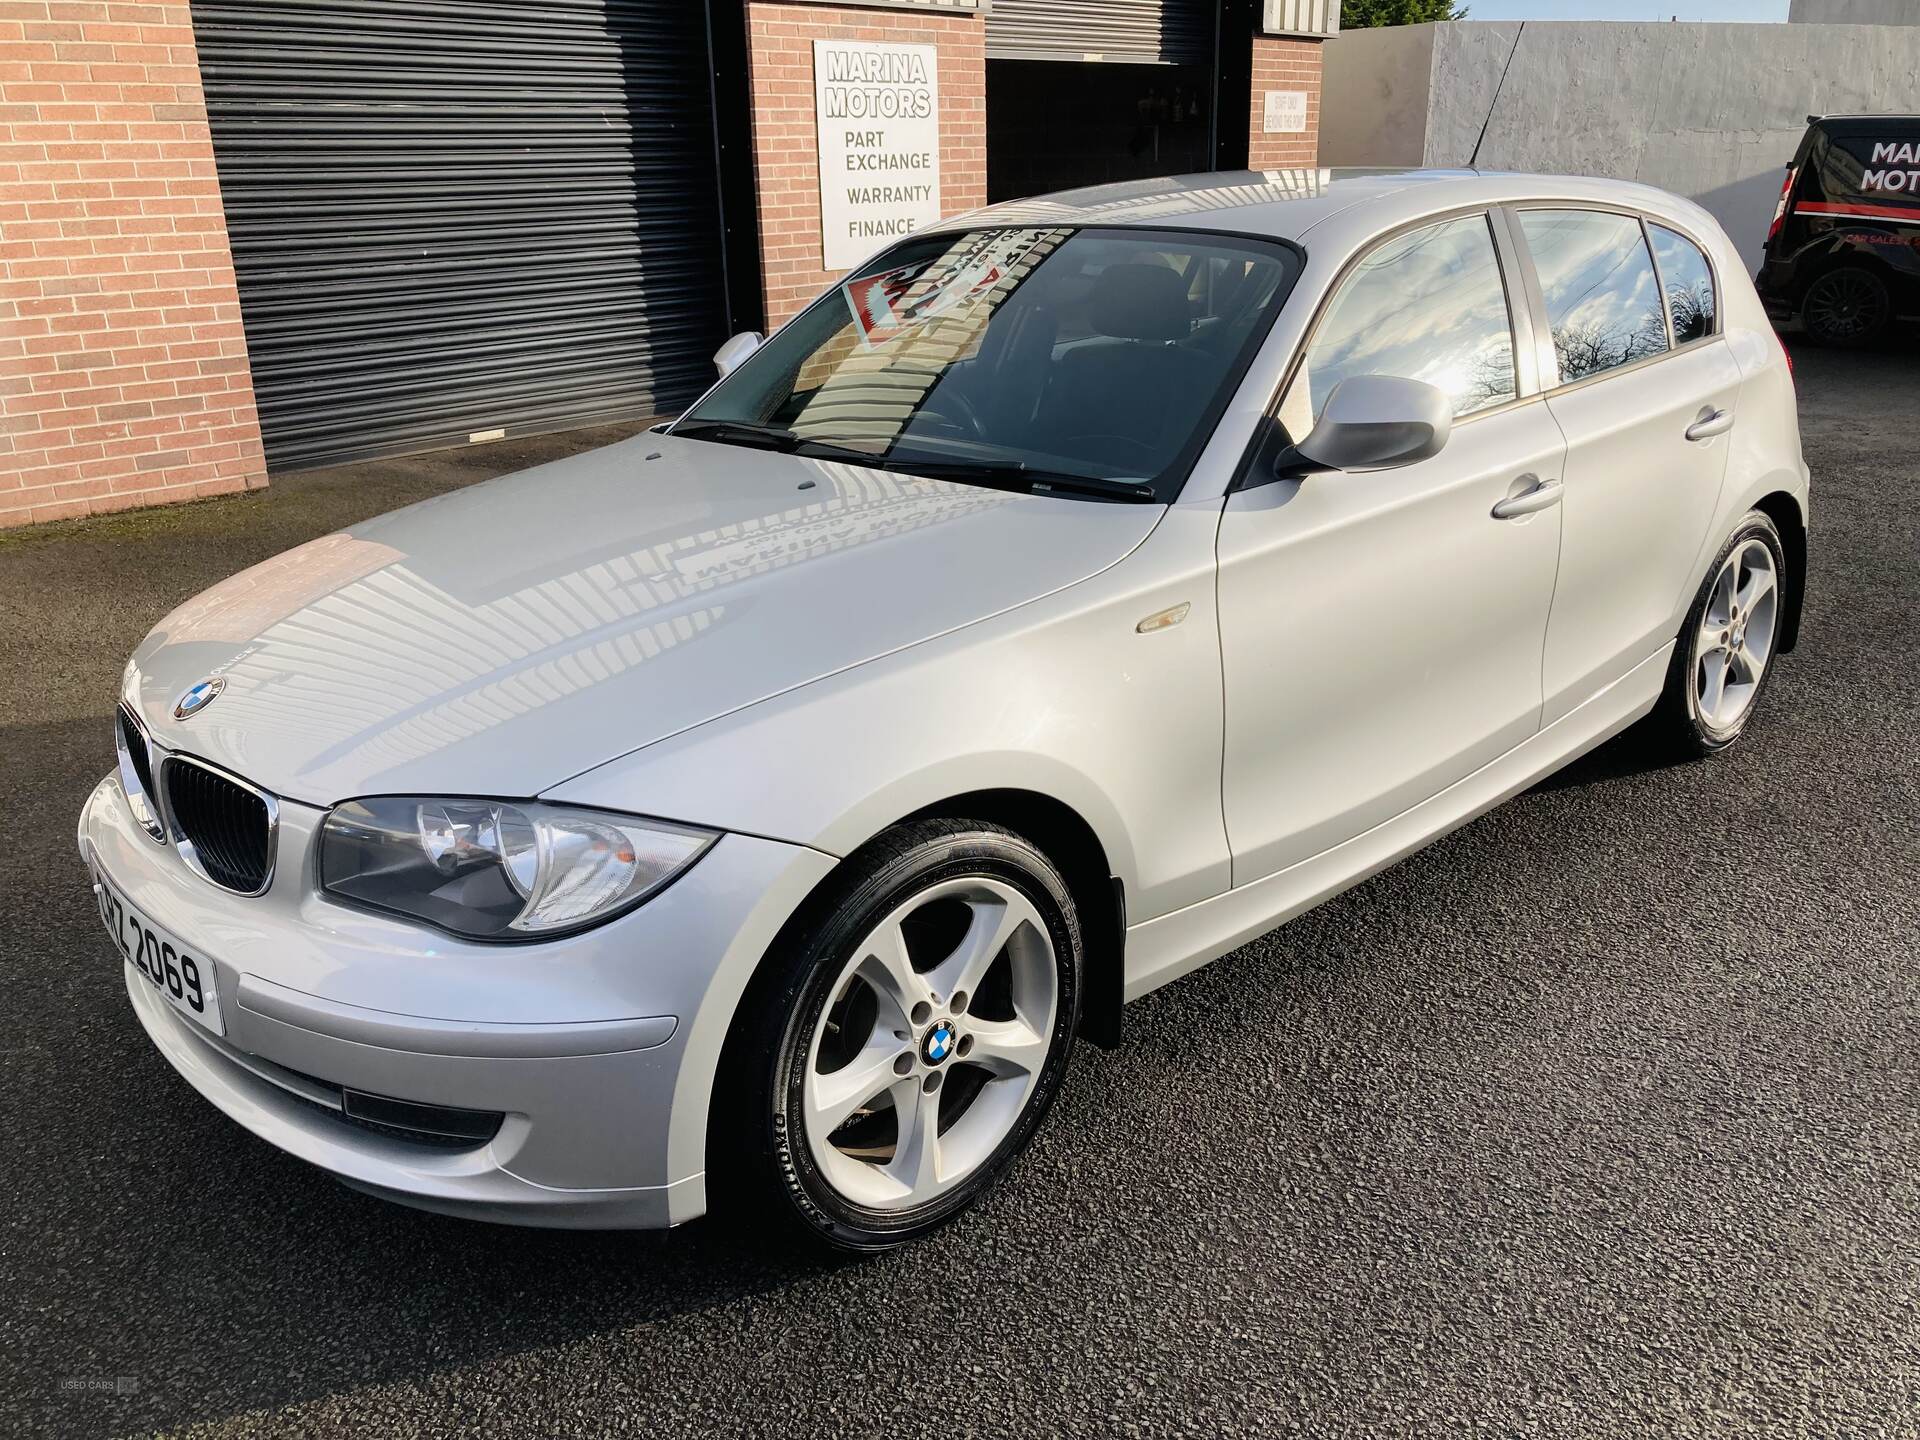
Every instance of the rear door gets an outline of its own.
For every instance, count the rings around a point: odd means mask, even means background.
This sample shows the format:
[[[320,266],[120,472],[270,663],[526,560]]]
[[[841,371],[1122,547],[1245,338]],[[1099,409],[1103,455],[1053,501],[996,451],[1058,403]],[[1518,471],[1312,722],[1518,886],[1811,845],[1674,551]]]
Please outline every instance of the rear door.
[[[1518,208],[1514,227],[1528,252],[1530,286],[1547,331],[1539,358],[1551,413],[1567,439],[1562,550],[1543,660],[1544,723],[1549,724],[1654,654],[1674,635],[1679,615],[1697,582],[1727,463],[1741,374],[1721,331],[1716,277],[1702,247],[1672,227],[1648,225],[1631,213],[1586,207]]]

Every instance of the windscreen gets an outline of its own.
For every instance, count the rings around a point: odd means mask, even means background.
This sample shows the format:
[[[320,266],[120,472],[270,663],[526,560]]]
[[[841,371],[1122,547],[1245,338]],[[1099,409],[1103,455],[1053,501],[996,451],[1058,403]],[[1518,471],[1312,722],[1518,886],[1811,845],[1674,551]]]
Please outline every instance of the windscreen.
[[[756,443],[981,483],[1087,482],[1063,493],[1172,499],[1298,273],[1298,253],[1281,244],[1201,233],[1016,227],[915,237],[856,273],[786,326],[675,425],[673,433],[740,444]]]

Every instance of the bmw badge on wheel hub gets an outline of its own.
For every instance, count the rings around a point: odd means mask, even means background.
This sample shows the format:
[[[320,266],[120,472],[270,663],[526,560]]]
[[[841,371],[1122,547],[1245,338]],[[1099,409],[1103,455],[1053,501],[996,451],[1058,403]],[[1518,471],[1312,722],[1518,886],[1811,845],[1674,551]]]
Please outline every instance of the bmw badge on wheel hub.
[[[922,1041],[921,1056],[924,1063],[929,1066],[937,1066],[952,1054],[956,1043],[956,1034],[952,1022],[943,1020],[928,1030]]]

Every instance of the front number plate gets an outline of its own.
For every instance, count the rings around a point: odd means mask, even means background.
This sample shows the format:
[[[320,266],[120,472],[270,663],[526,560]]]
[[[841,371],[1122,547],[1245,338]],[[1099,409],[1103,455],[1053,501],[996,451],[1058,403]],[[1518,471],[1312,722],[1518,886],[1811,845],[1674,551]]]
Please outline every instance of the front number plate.
[[[94,869],[96,894],[103,923],[128,963],[178,1012],[217,1035],[224,1034],[212,965],[171,934],[134,909],[96,865]]]

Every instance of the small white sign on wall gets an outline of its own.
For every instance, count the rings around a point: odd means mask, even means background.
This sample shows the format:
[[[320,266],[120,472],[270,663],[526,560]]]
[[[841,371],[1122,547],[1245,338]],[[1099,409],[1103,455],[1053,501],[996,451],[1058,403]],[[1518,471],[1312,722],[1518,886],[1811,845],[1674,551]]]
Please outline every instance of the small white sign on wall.
[[[824,269],[839,270],[852,267],[875,250],[930,224],[940,217],[937,59],[935,46],[815,40],[814,53]]]
[[[1264,98],[1264,133],[1304,133],[1307,127],[1307,93],[1298,91],[1266,91]]]

